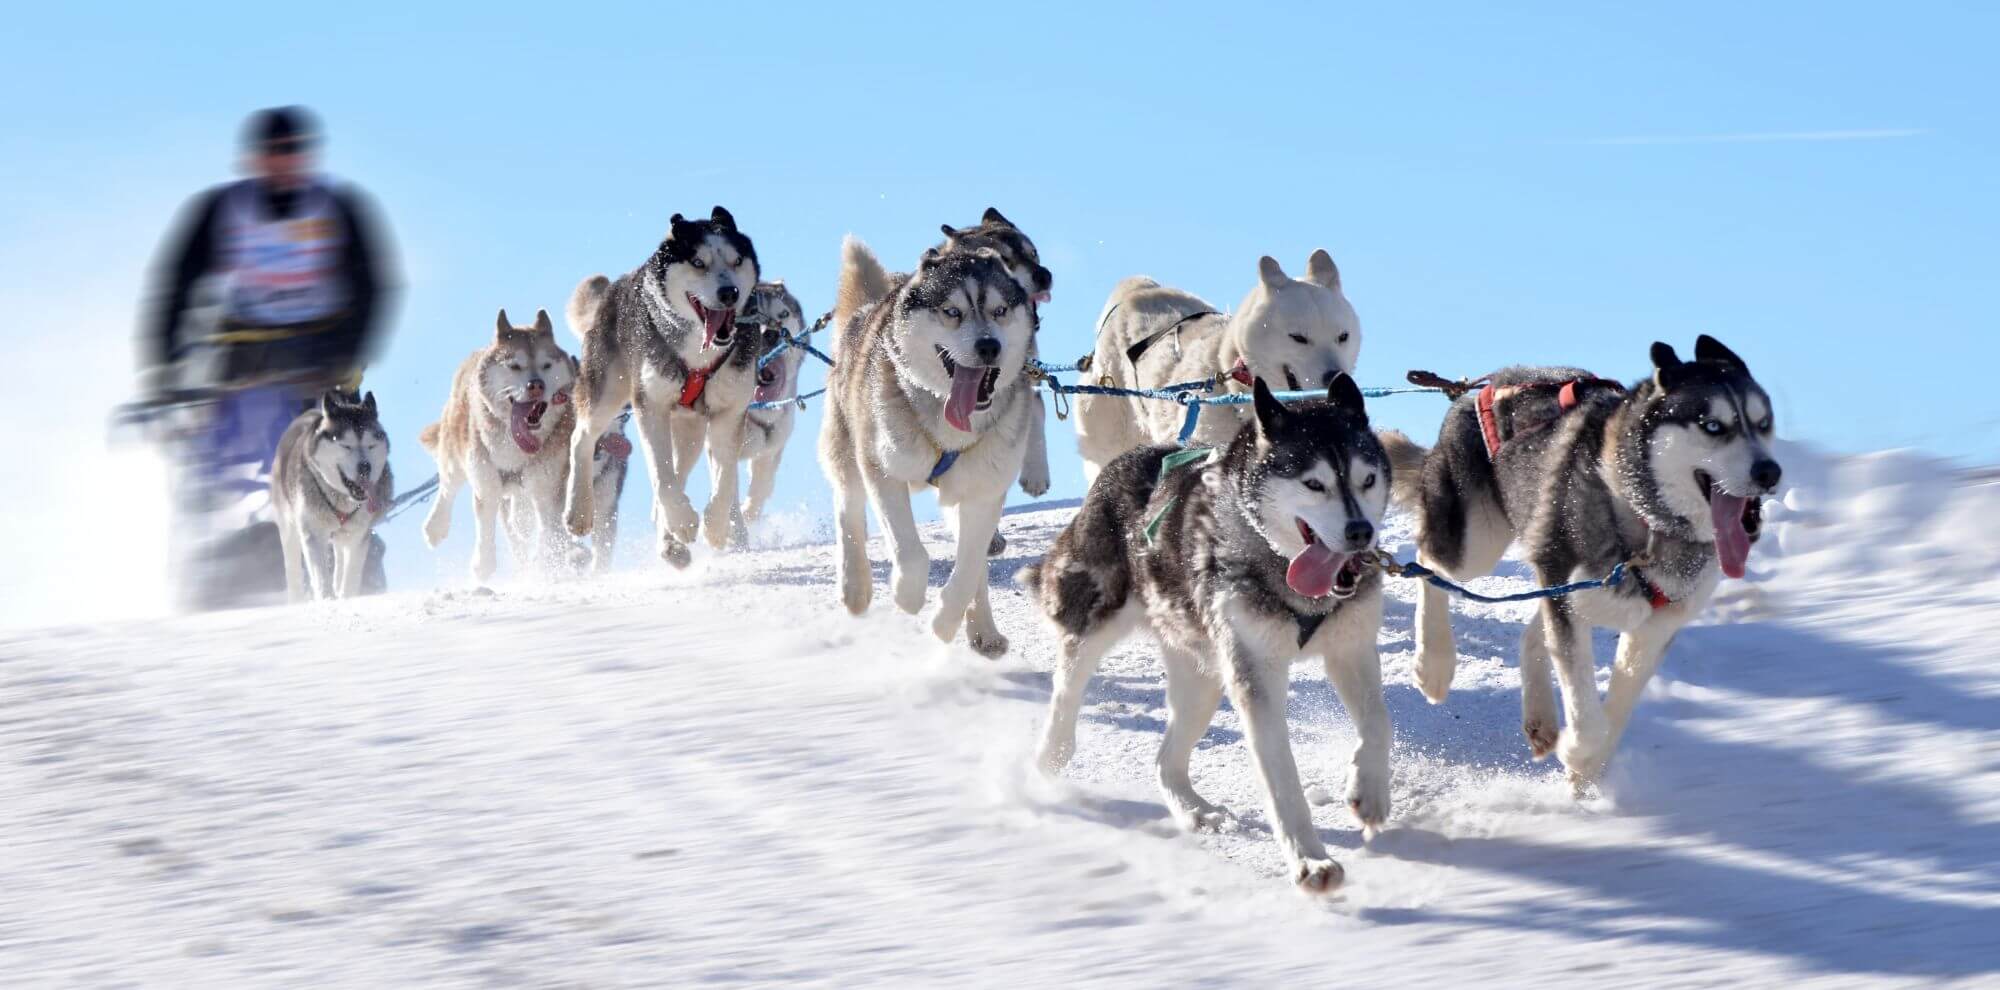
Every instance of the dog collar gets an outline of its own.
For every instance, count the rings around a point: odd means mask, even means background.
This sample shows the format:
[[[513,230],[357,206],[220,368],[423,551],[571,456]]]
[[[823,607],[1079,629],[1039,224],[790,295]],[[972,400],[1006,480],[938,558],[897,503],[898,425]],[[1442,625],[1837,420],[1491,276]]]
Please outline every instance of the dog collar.
[[[960,451],[954,450],[942,450],[938,459],[931,470],[926,480],[929,485],[936,486],[940,478],[950,470],[960,455]]]
[[[692,408],[703,396],[708,381],[721,367],[730,355],[726,348],[724,353],[706,369],[691,368],[679,396],[678,405],[683,408]]]
[[[622,461],[627,459],[633,450],[630,440],[621,433],[614,433],[601,436],[597,441],[596,449],[604,452],[613,460]]]

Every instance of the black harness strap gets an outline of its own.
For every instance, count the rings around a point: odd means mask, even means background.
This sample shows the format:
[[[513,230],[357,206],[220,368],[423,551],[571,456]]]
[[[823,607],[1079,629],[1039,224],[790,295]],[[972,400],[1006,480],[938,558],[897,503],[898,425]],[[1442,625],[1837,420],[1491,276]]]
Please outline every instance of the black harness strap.
[[[1128,361],[1135,365],[1142,355],[1158,341],[1170,334],[1176,333],[1187,322],[1206,316],[1218,316],[1222,314],[1212,311],[1198,311],[1181,317],[1173,323],[1134,342],[1125,351]]]
[[[1327,614],[1304,614],[1295,612],[1294,617],[1299,629],[1298,645],[1302,649],[1309,641],[1328,616]]]

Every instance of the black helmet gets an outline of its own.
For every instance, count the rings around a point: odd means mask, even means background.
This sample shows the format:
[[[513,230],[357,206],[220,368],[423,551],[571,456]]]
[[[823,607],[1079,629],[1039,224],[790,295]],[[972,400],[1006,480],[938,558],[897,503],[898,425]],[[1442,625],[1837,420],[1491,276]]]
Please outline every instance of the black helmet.
[[[245,150],[256,151],[268,150],[305,151],[315,148],[321,139],[317,118],[305,107],[293,105],[260,110],[250,116],[243,127],[242,139]]]

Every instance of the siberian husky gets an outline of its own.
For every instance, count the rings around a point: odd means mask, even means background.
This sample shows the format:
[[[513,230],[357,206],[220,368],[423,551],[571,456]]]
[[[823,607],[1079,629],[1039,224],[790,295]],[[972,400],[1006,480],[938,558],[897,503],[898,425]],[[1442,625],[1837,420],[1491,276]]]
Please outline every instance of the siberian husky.
[[[577,364],[556,342],[548,312],[539,309],[531,326],[515,327],[501,309],[492,341],[463,360],[439,421],[425,428],[419,439],[438,462],[439,488],[423,527],[426,542],[434,548],[448,536],[455,499],[461,489],[470,487],[474,502],[476,534],[471,569],[475,582],[486,582],[495,570],[496,523],[504,520],[517,562],[546,570],[566,559],[569,542],[561,526],[563,490],[568,471],[567,450],[576,420],[572,399]]]
[[[1027,292],[993,250],[928,252],[913,274],[889,280],[860,241],[849,238],[843,249],[843,266],[834,314],[839,356],[829,375],[828,401],[820,443],[821,463],[835,492],[841,552],[838,568],[844,604],[859,615],[872,598],[872,579],[866,549],[866,501],[871,499],[889,538],[895,602],[913,615],[924,602],[930,564],[911,510],[911,493],[933,485],[956,531],[956,559],[931,628],[949,642],[964,622],[971,647],[987,656],[1001,656],[1008,646],[994,622],[988,596],[987,549],[997,527],[1006,491],[1021,471],[1032,420],[1033,386],[1023,371],[1035,329],[1035,313]]]
[[[1675,633],[1702,611],[1721,576],[1741,577],[1761,520],[1760,498],[1778,487],[1782,469],[1772,455],[1773,411],[1769,398],[1737,354],[1705,334],[1686,363],[1665,342],[1652,345],[1653,376],[1629,388],[1571,368],[1509,368],[1453,403],[1434,448],[1427,452],[1396,432],[1381,437],[1399,468],[1396,499],[1418,517],[1418,562],[1460,581],[1490,573],[1517,538],[1542,586],[1603,577],[1619,562],[1630,564],[1621,585],[1546,599],[1520,641],[1524,733],[1537,760],[1555,752],[1578,787],[1595,780],[1609,761],[1641,692]],[[1425,585],[1417,607],[1418,686],[1433,703],[1445,699],[1457,662],[1445,592]],[[1621,632],[1609,693],[1601,701],[1595,686],[1590,629],[1602,626]],[[1559,732],[1550,661],[1561,686],[1567,725]]]
[[[686,566],[697,528],[719,549],[740,529],[738,466],[745,412],[754,391],[759,334],[736,334],[737,312],[760,277],[755,249],[726,209],[716,206],[707,221],[671,217],[669,233],[647,261],[615,282],[599,274],[583,281],[574,292],[567,308],[569,323],[582,340],[581,375],[576,395],[581,429],[572,437],[565,523],[578,536],[591,532],[594,502],[589,468],[598,438],[630,404],[652,467],[659,554],[674,566]],[[704,512],[697,516],[684,487],[706,440],[714,492]]]
[[[1101,657],[1128,633],[1144,627],[1157,638],[1166,672],[1168,723],[1157,757],[1159,788],[1175,820],[1188,830],[1219,827],[1229,815],[1192,789],[1188,760],[1226,693],[1241,716],[1255,766],[1264,782],[1267,812],[1296,884],[1310,892],[1327,892],[1342,882],[1342,868],[1329,857],[1314,827],[1290,746],[1286,716],[1290,667],[1298,660],[1317,657],[1358,730],[1345,797],[1358,820],[1371,831],[1389,816],[1391,729],[1384,701],[1377,644],[1383,613],[1381,578],[1372,553],[1391,487],[1391,464],[1368,427],[1362,394],[1345,374],[1334,377],[1325,400],[1286,407],[1253,378],[1253,429],[1243,430],[1221,450],[1183,450],[1170,444],[1138,447],[1112,460],[1094,481],[1082,506],[1041,562],[1024,570],[1023,579],[1059,635],[1060,651],[1039,762],[1051,774],[1065,766],[1074,751],[1076,722],[1087,684]]]
[[[301,414],[287,427],[275,451],[271,476],[271,498],[283,556],[288,600],[295,603],[306,599],[308,577],[312,594],[320,599],[360,595],[372,528],[386,512],[395,492],[388,461],[389,445],[372,392],[359,397],[331,390],[323,394],[318,406]]]
[[[1102,382],[1121,388],[1149,388],[1218,377],[1226,390],[1241,391],[1253,376],[1290,390],[1325,387],[1337,374],[1354,372],[1362,333],[1355,311],[1344,296],[1337,266],[1324,249],[1311,254],[1304,280],[1291,279],[1269,255],[1259,260],[1259,280],[1233,314],[1224,315],[1198,296],[1137,276],[1115,286],[1101,315],[1092,366]],[[1186,408],[1176,403],[1108,396],[1078,396],[1075,419],[1086,476],[1091,478],[1120,453],[1143,444],[1175,442],[1184,422]],[[1244,405],[1204,407],[1190,443],[1201,446],[1224,445],[1252,415]]]
[[[750,479],[742,517],[746,524],[757,521],[774,489],[785,446],[794,430],[798,404],[790,401],[798,395],[798,376],[807,352],[801,347],[787,346],[757,371],[756,386],[742,431],[741,458],[749,463]],[[806,324],[800,302],[780,280],[757,284],[743,315],[760,333],[759,357],[781,346],[788,335],[795,340],[805,332]],[[755,408],[763,403],[781,403],[767,408]]]

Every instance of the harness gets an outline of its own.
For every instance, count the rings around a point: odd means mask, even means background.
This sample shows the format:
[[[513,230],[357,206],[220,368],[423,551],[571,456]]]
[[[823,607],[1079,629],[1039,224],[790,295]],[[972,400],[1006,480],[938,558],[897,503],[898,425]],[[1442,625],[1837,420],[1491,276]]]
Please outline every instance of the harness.
[[[683,408],[691,408],[702,398],[708,381],[722,366],[730,355],[726,348],[722,355],[706,369],[691,368],[678,398],[678,405]]]
[[[1560,417],[1579,405],[1581,389],[1593,386],[1604,386],[1623,392],[1625,386],[1615,381],[1594,377],[1587,377],[1561,382],[1535,382],[1501,386],[1487,383],[1480,386],[1476,402],[1477,414],[1489,459],[1496,459],[1505,440],[1532,434],[1554,425]],[[1496,410],[1496,402],[1521,394],[1549,391],[1556,390],[1560,412],[1557,417],[1534,424],[1524,429],[1516,429],[1511,437],[1503,438]]]
[[[936,486],[940,478],[950,470],[960,455],[961,451],[953,450],[942,450],[927,478],[927,484]]]
[[[1214,311],[1198,311],[1183,316],[1162,329],[1146,335],[1127,347],[1125,353],[1130,363],[1136,365],[1141,356],[1156,343],[1170,334],[1176,334],[1185,324],[1201,317],[1222,315]],[[1107,312],[1106,317],[1107,321],[1111,313]]]
[[[631,441],[621,433],[607,433],[599,438],[596,443],[596,449],[607,454],[612,460],[623,461],[629,457],[633,449]]]

